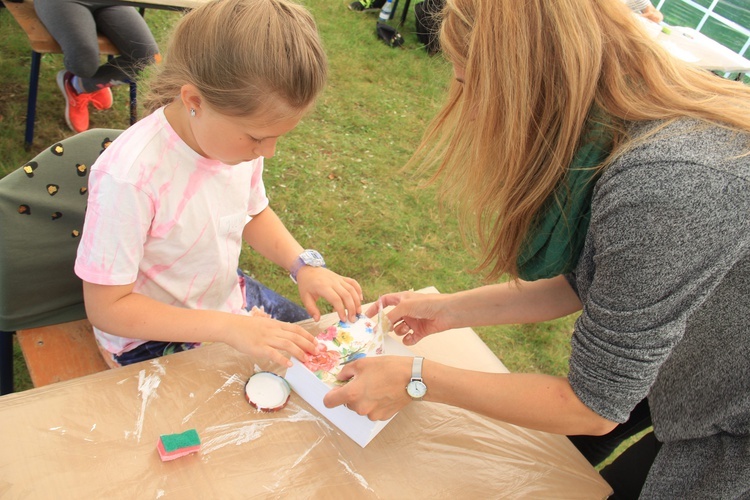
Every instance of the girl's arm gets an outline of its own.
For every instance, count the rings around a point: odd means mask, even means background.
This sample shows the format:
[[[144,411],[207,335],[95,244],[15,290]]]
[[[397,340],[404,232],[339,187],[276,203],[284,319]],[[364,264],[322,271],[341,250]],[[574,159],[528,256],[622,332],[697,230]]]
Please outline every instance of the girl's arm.
[[[534,374],[503,374],[479,372],[459,369],[425,359],[422,374],[427,390],[424,400],[452,405],[520,426],[564,435],[604,435],[618,424],[596,414],[580,401],[565,378]],[[373,420],[388,419],[412,400],[404,390],[410,379],[412,361],[410,357],[385,356],[364,358],[346,365],[337,378],[349,381],[345,386],[332,389],[324,398],[324,404],[329,408],[345,404],[352,410]]]
[[[84,281],[83,288],[87,316],[94,326],[113,335],[152,340],[172,342],[223,342],[242,352],[264,360],[268,359],[283,366],[291,366],[291,363],[281,351],[287,352],[301,360],[306,360],[306,352],[317,352],[315,337],[299,326],[274,320],[270,318],[253,317],[210,310],[195,310],[171,306],[134,292],[133,285],[112,286],[94,284]]]
[[[325,268],[303,266],[296,275],[302,303],[316,322],[320,319],[320,312],[316,304],[318,298],[323,298],[331,304],[341,320],[355,321],[357,314],[361,311],[362,293],[360,285],[353,279],[341,276]],[[243,239],[263,256],[289,271],[304,249],[291,234],[271,208],[268,207],[252,218],[243,231]]]
[[[287,270],[291,268],[296,259],[304,249],[286,228],[283,223],[270,207],[266,207],[263,211],[255,215],[245,227],[243,233],[243,239],[254,249],[264,257]]]

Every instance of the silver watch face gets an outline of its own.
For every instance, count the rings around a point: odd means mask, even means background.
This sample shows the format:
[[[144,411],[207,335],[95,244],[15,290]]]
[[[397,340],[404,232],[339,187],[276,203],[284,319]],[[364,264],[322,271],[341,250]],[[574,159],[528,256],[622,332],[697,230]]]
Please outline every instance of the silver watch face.
[[[325,266],[325,262],[321,254],[314,250],[306,250],[300,254],[300,259],[307,265],[313,267],[321,267]]]
[[[409,382],[406,388],[407,392],[411,397],[415,399],[419,399],[423,398],[427,391],[427,387],[422,381],[418,380],[413,380]]]

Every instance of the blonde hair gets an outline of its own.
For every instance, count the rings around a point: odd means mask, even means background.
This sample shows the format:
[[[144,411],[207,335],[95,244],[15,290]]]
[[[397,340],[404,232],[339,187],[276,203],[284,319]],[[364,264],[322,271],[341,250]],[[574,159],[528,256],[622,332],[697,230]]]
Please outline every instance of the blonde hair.
[[[247,116],[261,110],[270,99],[279,98],[294,110],[299,110],[311,105],[325,86],[327,71],[327,61],[315,23],[309,12],[301,6],[288,0],[214,0],[188,13],[180,20],[172,34],[164,62],[148,82],[149,88],[144,107],[150,112],[171,102],[179,96],[181,87],[186,84],[193,84],[210,106],[225,114],[233,116]]]
[[[457,203],[464,233],[467,225],[475,226],[481,257],[477,270],[488,270],[488,281],[505,273],[517,278],[517,257],[534,218],[564,176],[585,131],[589,115],[603,116],[611,133],[613,153],[598,169],[603,167],[630,145],[625,129],[628,121],[671,120],[687,116],[750,133],[750,88],[690,66],[668,55],[657,42],[651,39],[620,0],[446,0],[439,42],[447,58],[465,73],[465,83],[452,82],[446,104],[431,123],[410,165],[418,164],[425,168],[436,167],[432,181],[440,179],[440,200]]]

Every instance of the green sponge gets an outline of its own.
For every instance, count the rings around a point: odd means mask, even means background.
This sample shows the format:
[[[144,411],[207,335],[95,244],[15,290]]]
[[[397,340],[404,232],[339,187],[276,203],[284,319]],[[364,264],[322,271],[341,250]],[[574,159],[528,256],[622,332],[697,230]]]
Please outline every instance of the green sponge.
[[[166,461],[172,460],[200,450],[200,439],[196,429],[191,429],[181,433],[177,434],[161,435],[157,447],[161,460]]]

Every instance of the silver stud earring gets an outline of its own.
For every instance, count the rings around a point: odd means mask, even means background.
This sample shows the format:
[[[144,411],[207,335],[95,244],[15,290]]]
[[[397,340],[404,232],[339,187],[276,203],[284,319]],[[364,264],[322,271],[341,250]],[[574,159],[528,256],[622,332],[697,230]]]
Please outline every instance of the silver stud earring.
[[[196,110],[194,108],[190,108],[190,115],[191,117],[195,117],[196,115]]]

